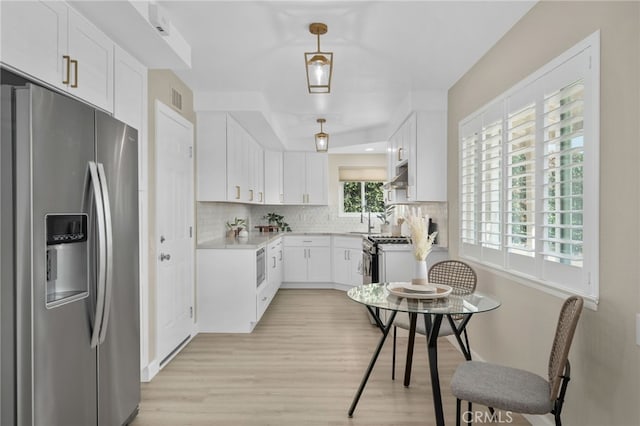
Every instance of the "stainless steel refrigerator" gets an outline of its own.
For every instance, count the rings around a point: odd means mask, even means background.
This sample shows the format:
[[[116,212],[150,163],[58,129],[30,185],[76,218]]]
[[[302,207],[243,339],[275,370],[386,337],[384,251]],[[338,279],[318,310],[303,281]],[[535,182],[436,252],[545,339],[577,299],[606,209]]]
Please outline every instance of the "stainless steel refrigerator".
[[[2,84],[2,136],[0,148],[0,188],[2,195],[0,223],[1,290],[0,301],[2,360],[0,425],[86,426],[91,425],[107,426],[128,424],[137,413],[140,396],[139,325],[137,147],[137,131],[88,105],[30,83],[21,86]]]

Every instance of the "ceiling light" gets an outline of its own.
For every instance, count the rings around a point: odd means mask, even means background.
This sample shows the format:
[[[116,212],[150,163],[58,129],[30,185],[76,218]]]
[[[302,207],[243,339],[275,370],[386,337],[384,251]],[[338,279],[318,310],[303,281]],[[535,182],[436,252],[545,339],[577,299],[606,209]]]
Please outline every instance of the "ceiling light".
[[[313,94],[324,93],[330,93],[330,88],[332,72],[333,58],[333,52],[320,52],[320,35],[327,33],[327,25],[323,23],[312,23],[309,27],[309,31],[317,36],[317,52],[305,52],[305,63],[309,93]]]
[[[317,152],[327,152],[328,148],[329,134],[323,132],[323,128],[322,125],[327,121],[323,118],[318,118],[317,121],[320,125],[320,132],[315,134],[315,143]]]

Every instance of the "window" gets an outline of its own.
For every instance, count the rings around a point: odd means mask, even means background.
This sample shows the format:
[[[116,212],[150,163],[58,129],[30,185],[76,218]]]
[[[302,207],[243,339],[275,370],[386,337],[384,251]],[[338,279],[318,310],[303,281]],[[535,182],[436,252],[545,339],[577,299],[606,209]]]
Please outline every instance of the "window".
[[[599,98],[599,34],[595,33],[460,123],[459,127],[460,165],[460,256],[525,277],[551,288],[581,295],[597,303],[599,292],[598,284]]]
[[[341,181],[341,214],[348,216],[350,214],[359,215],[363,212],[379,213],[384,211],[383,186],[383,182]]]

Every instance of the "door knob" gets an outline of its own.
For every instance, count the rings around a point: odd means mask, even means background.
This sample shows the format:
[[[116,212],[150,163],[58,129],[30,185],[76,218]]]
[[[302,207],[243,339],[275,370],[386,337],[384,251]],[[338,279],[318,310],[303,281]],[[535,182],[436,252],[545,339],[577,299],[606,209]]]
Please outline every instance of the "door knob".
[[[168,260],[166,261],[170,260],[171,257],[170,254],[166,254],[162,253],[160,255],[160,261],[161,261]]]

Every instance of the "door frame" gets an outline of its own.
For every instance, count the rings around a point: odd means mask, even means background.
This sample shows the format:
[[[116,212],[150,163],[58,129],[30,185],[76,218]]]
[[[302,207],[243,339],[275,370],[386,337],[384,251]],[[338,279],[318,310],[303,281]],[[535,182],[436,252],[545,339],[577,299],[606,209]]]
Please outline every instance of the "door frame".
[[[190,200],[192,208],[191,213],[191,220],[193,231],[190,247],[191,257],[191,291],[192,305],[195,309],[196,298],[195,275],[195,183],[194,138],[194,124],[167,105],[156,99],[155,107],[154,146],[155,150],[154,157],[155,168],[154,175],[154,184],[157,183],[158,167],[157,131],[160,120],[166,119],[170,119],[185,127],[190,129],[192,136],[191,162],[192,166],[191,180],[192,184],[191,198]],[[155,337],[155,343],[154,350],[155,354],[153,363],[154,367],[153,376],[162,368],[160,364],[163,360],[159,359],[159,334],[158,330],[159,320],[159,313],[158,309],[159,303],[158,281],[159,271],[159,267],[157,245],[157,239],[160,234],[159,225],[157,218],[157,213],[158,209],[157,202],[158,198],[154,195],[154,232],[153,241],[154,265],[153,267],[155,272],[154,289],[155,296],[154,301],[154,308],[155,314],[153,318],[155,323],[153,332]],[[172,358],[176,356],[197,333],[196,316],[194,312],[191,328],[190,337],[177,347],[175,351],[169,356],[164,365],[168,364]]]

